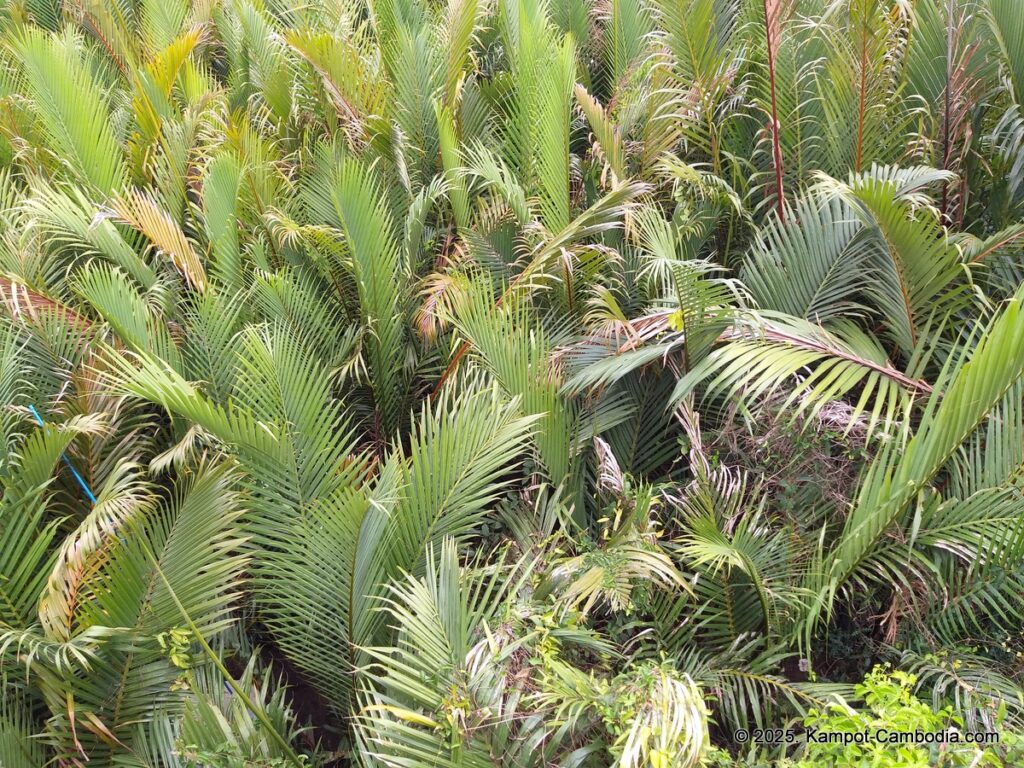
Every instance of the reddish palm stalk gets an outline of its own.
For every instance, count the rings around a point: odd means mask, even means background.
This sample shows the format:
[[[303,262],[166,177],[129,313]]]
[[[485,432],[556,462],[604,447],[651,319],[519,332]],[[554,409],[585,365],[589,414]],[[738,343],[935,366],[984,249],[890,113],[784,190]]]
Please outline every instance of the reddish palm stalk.
[[[780,220],[784,222],[785,218],[783,170],[781,147],[780,141],[775,72],[782,0],[764,0],[764,12],[771,108],[771,130],[773,162],[775,174],[776,200],[777,209]]]
[[[942,169],[958,172],[969,143],[967,133],[970,128],[970,111],[977,99],[977,79],[969,71],[972,59],[979,47],[977,41],[963,48],[961,41],[964,19],[963,15],[956,17],[956,0],[948,0],[946,9],[947,33],[946,80],[943,95],[944,103],[942,125]],[[958,225],[963,216],[966,191],[957,193],[965,188],[956,184],[943,184],[940,207],[944,223],[951,226]]]

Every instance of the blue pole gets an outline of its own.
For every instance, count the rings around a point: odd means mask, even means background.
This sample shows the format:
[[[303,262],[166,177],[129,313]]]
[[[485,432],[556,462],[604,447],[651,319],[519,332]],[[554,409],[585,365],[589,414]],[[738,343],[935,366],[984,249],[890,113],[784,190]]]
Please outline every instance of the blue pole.
[[[71,472],[73,476],[84,492],[91,504],[95,505],[97,500],[85,481],[76,469],[72,465],[66,454],[62,453],[62,458],[65,464]],[[35,407],[31,403],[28,407],[39,426],[44,426],[44,421]]]

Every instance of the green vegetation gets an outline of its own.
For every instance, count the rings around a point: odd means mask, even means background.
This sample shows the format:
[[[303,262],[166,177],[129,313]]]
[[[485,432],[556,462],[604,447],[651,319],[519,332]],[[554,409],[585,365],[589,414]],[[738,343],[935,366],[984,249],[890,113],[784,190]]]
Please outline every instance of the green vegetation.
[[[0,14],[0,768],[72,767],[687,768],[694,766],[985,766],[1021,764],[1024,704],[1024,3],[1014,0],[9,0]],[[968,746],[809,743],[806,733],[878,730],[998,732],[1000,743]],[[738,740],[742,731],[792,730],[794,741]]]
[[[878,667],[855,690],[856,695],[864,700],[867,711],[859,712],[837,704],[832,704],[828,713],[812,711],[804,722],[808,729],[817,729],[816,738],[822,733],[850,735],[872,733],[876,738],[870,742],[846,744],[810,742],[803,758],[793,768],[812,768],[823,765],[876,766],[880,768],[930,768],[934,766],[998,766],[1018,764],[1024,757],[1019,739],[1015,733],[1000,728],[1002,738],[999,749],[964,743],[966,735],[963,719],[954,714],[950,705],[937,712],[913,696],[912,689],[917,680],[915,676],[899,672],[889,673]],[[901,743],[907,733],[920,734],[922,743]],[[997,727],[1004,725],[1002,718],[996,718]],[[937,737],[928,742],[929,734]]]

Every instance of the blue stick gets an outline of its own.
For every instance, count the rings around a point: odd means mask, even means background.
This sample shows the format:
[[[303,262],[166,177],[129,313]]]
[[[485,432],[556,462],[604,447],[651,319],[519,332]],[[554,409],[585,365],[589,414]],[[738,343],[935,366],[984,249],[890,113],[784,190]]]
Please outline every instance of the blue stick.
[[[62,459],[84,492],[91,503],[95,505],[97,500],[85,481],[76,469],[72,465],[66,454],[62,453]],[[39,426],[44,426],[44,421],[35,407],[31,403],[28,407]]]

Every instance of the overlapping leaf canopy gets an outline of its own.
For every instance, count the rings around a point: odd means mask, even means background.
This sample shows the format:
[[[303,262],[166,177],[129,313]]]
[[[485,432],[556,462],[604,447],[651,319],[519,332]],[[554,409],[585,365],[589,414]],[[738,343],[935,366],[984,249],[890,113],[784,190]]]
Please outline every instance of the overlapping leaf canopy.
[[[1015,0],[335,0],[15,0],[0,9],[0,676],[0,766],[570,766],[692,766],[724,760],[733,728],[777,724],[845,695],[870,663],[888,658],[920,672],[920,688],[979,726],[1021,727],[1020,621],[1024,620],[1024,314],[1024,7]]]

